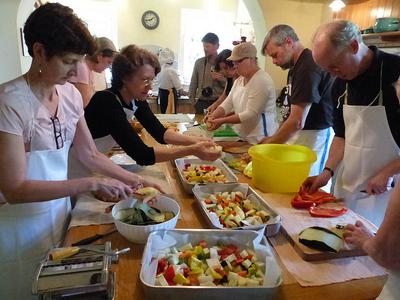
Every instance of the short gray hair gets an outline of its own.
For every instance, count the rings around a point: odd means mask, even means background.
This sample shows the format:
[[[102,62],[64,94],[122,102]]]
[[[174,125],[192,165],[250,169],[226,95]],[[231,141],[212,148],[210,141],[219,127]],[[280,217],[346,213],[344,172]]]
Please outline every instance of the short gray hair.
[[[343,50],[345,48],[355,39],[359,44],[363,42],[362,38],[361,33],[357,25],[347,20],[338,20],[323,25],[319,28],[314,38],[314,42],[318,35],[324,32],[334,48],[339,51]]]
[[[264,56],[264,51],[267,46],[271,41],[273,38],[276,45],[281,46],[286,40],[289,36],[295,42],[299,41],[299,39],[296,33],[292,27],[288,25],[284,24],[280,24],[275,26],[269,31],[264,39],[261,50],[261,52]]]

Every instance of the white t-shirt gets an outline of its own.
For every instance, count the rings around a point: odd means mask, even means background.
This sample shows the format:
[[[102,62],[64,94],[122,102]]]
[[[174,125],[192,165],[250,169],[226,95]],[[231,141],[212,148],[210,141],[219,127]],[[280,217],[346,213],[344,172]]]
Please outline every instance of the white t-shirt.
[[[44,105],[34,95],[22,76],[0,85],[0,131],[17,135],[22,136],[26,147],[26,151],[51,150],[57,149],[53,123],[51,119],[52,115]],[[71,83],[67,83],[63,85],[56,85],[56,89],[59,96],[59,102],[57,112],[57,118],[59,119],[61,127],[61,134],[64,142],[73,140],[75,133],[77,122],[84,114],[82,103],[82,98],[78,90]],[[31,137],[35,134],[35,145],[30,145]]]
[[[176,71],[171,65],[166,64],[164,65],[163,65],[162,69],[158,76],[159,86],[159,88],[167,90],[174,88],[177,90],[183,89],[180,80]]]
[[[241,123],[233,126],[234,130],[239,134],[241,138],[247,140],[250,144],[255,144],[264,137],[273,135],[278,127],[276,113],[276,94],[274,84],[271,77],[267,73],[260,69],[252,77],[244,86],[244,77],[241,76],[235,80],[232,89],[227,97],[221,105],[226,114],[233,113],[238,114]]]

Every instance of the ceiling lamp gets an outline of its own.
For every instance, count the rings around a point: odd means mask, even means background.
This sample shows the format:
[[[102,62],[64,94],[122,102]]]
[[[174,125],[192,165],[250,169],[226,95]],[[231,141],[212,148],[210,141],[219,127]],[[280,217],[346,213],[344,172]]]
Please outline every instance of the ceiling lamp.
[[[345,7],[345,3],[341,0],[334,0],[329,6],[334,12],[338,12],[340,10]]]

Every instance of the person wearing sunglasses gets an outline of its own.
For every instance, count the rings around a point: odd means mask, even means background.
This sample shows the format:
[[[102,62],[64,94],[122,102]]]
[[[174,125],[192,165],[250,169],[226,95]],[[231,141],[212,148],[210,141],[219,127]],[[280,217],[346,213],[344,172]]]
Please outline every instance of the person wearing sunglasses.
[[[259,142],[262,138],[272,135],[277,129],[275,102],[276,97],[274,84],[270,75],[259,68],[257,61],[257,52],[256,48],[253,44],[246,42],[238,45],[233,48],[232,55],[227,59],[233,62],[235,68],[240,76],[236,79],[228,96],[216,110],[207,117],[207,124],[208,130],[214,130],[218,128],[223,124],[234,124],[233,128],[239,135],[244,140],[252,144]]]
[[[104,70],[111,66],[114,57],[117,52],[115,47],[112,41],[105,37],[95,37],[96,49],[95,53],[92,55],[86,55],[78,64],[76,76],[72,76],[68,81],[74,84],[81,94],[83,99],[83,106],[86,107],[94,93],[96,92],[96,79],[102,83],[98,86],[106,87]],[[97,79],[96,74],[100,74],[99,75]]]
[[[221,154],[213,149],[214,143],[208,138],[190,136],[181,134],[172,129],[166,129],[160,122],[151,110],[146,100],[152,87],[154,78],[160,71],[160,65],[156,56],[147,50],[134,45],[127,45],[117,54],[112,65],[112,75],[111,88],[95,93],[85,111],[85,117],[89,128],[99,150],[106,153],[117,143],[126,153],[140,165],[151,165],[156,163],[170,160],[189,155],[194,155],[202,159],[212,161],[218,159]],[[159,143],[164,145],[152,147],[146,145],[130,124],[131,118],[136,118],[152,137]],[[70,177],[85,176],[89,172],[76,158],[72,148],[71,158]],[[164,144],[181,145],[178,147],[168,147]]]
[[[95,47],[94,41],[85,24],[73,13],[72,9],[57,3],[47,3],[33,11],[24,25],[24,35],[29,53],[32,57],[32,63],[27,73],[0,86],[0,271],[0,299],[32,299],[31,288],[35,269],[50,249],[60,243],[65,234],[69,219],[70,205],[69,196],[81,193],[102,191],[111,197],[122,199],[133,193],[133,187],[151,184],[146,180],[121,168],[97,150],[86,124],[80,92],[67,79],[76,74],[77,64],[85,54],[93,54]],[[111,178],[89,177],[67,180],[68,154],[72,141],[79,154],[78,158],[90,169]]]

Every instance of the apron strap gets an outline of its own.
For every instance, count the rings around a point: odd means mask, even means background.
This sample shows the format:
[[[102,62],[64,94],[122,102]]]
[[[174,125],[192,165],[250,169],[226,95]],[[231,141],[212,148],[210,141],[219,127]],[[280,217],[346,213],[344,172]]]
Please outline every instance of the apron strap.
[[[379,100],[378,105],[381,106],[383,105],[383,91],[382,87],[383,83],[382,84],[383,80],[383,62],[382,60],[380,71],[380,83]]]

